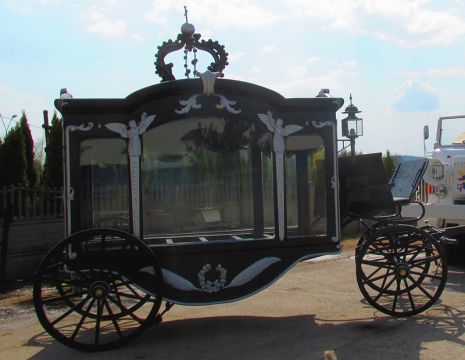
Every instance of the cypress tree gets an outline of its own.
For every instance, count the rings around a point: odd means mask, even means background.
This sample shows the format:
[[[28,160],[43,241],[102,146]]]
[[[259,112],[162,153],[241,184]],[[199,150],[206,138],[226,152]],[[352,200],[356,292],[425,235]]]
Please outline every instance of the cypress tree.
[[[31,132],[25,112],[23,112],[20,121],[20,128],[23,134],[25,149],[25,154],[27,167],[26,172],[29,186],[36,186],[38,182],[38,177],[36,169],[34,162],[34,143]]]
[[[386,174],[389,180],[393,173],[395,168],[395,164],[394,159],[389,150],[386,150],[386,155],[382,158],[385,171]]]
[[[27,172],[27,165],[24,136],[19,123],[13,128],[11,129],[5,137],[3,145],[1,147],[0,161],[1,165],[0,174],[0,186],[18,185],[20,184],[24,185],[28,185]]]
[[[45,159],[43,179],[44,179],[44,185],[48,187],[53,187],[60,188],[63,186],[62,147],[62,123],[55,112],[51,124],[48,141],[45,150],[46,155]]]

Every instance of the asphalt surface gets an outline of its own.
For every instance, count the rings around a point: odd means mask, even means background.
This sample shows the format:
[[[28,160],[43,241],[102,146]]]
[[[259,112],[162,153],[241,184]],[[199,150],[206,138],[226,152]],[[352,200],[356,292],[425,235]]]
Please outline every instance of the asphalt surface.
[[[165,315],[162,323],[149,329],[137,339],[120,349],[99,353],[85,354],[86,359],[295,359],[323,359],[325,352],[332,355],[326,358],[349,359],[465,359],[465,267],[450,267],[447,286],[438,304],[429,309],[426,313],[405,319],[395,319],[376,311],[363,301],[356,283],[353,250],[348,250],[336,259],[300,263],[269,288],[245,300],[228,304],[197,307],[175,306]],[[26,287],[0,296],[0,359],[82,359],[83,353],[63,346],[44,333],[35,317],[30,300],[30,289]]]

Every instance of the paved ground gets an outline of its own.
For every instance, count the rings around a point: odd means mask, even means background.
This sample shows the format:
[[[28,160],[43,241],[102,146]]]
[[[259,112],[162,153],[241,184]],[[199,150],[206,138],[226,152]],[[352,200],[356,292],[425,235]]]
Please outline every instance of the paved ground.
[[[337,260],[301,263],[268,289],[252,297],[235,303],[202,307],[189,307],[175,306],[164,318],[163,323],[150,329],[135,341],[116,351],[85,355],[89,359],[258,359],[323,359],[324,351],[333,351],[339,359],[465,359],[465,269],[457,267],[450,269],[449,280],[440,302],[425,314],[406,319],[394,319],[375,311],[363,301],[356,283],[354,262],[351,256],[353,250],[347,250]],[[0,359],[77,359],[83,357],[82,353],[69,349],[53,340],[42,331],[32,311],[27,287],[0,298]]]

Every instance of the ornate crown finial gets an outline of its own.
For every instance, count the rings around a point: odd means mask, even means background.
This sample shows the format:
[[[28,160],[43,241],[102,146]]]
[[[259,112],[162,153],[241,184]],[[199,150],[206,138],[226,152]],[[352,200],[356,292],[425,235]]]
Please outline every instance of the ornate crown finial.
[[[169,40],[158,47],[158,51],[155,56],[156,58],[155,65],[157,74],[161,77],[161,81],[176,80],[172,72],[173,63],[165,64],[164,59],[170,53],[184,48],[184,65],[186,78],[189,78],[191,73],[195,76],[199,76],[197,69],[197,51],[202,50],[207,52],[212,56],[214,60],[207,69],[212,72],[218,72],[220,77],[224,77],[222,72],[228,63],[227,59],[228,53],[224,51],[224,46],[213,40],[200,40],[201,35],[195,32],[195,27],[188,22],[188,11],[186,6],[184,6],[184,14],[186,22],[181,27],[181,32],[175,41]],[[190,63],[193,67],[193,71],[189,68],[189,53],[193,52],[193,58]]]

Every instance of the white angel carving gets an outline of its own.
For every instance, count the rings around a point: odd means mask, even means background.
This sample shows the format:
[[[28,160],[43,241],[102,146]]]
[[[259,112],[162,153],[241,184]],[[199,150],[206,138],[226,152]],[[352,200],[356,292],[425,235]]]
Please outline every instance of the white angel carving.
[[[283,122],[279,117],[276,121],[273,117],[272,114],[269,110],[266,114],[258,114],[258,116],[263,123],[265,124],[269,131],[273,133],[273,151],[276,153],[284,153],[285,147],[284,137],[289,135],[302,129],[304,127],[297,125],[288,125],[284,127],[282,126]]]
[[[154,120],[155,115],[148,116],[145,112],[141,114],[141,120],[139,124],[137,124],[136,120],[130,120],[127,127],[124,123],[111,123],[105,125],[108,129],[119,134],[124,138],[128,138],[128,152],[130,156],[140,156],[141,152],[141,144],[139,136],[143,134]]]
[[[278,231],[279,239],[283,242],[285,235],[285,213],[284,209],[285,205],[284,192],[285,194],[284,165],[284,160],[285,144],[284,137],[285,137],[302,129],[304,127],[297,125],[288,125],[283,128],[283,121],[279,118],[275,120],[270,110],[265,114],[257,114],[260,119],[265,125],[269,131],[273,133],[273,150],[275,154],[277,200],[278,222]]]

